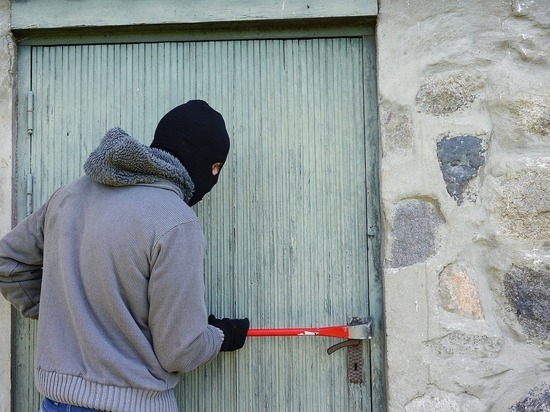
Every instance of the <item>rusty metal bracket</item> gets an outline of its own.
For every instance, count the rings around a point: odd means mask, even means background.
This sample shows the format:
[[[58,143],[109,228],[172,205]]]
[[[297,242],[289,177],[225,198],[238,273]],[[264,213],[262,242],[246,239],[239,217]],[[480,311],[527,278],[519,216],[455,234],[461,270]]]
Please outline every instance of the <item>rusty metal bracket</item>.
[[[318,336],[342,338],[346,340],[330,347],[327,351],[329,355],[340,349],[348,347],[348,381],[351,383],[363,383],[363,367],[364,363],[363,354],[363,342],[372,338],[371,330],[372,320],[370,317],[365,318],[359,317],[350,317],[347,326],[312,327],[304,328],[285,328],[249,329],[247,333],[247,337],[288,336]]]
[[[348,382],[351,383],[359,384],[363,382],[363,368],[364,364],[363,353],[363,340],[359,339],[350,339],[331,346],[326,350],[329,355],[340,349],[347,347],[348,349]],[[361,325],[367,325],[368,331],[368,338],[371,339],[370,328],[372,321],[369,319],[354,317],[349,319],[348,326]]]
[[[364,364],[363,353],[363,346],[361,340],[358,345],[348,346],[348,382],[350,383],[361,384],[363,381],[363,368]]]

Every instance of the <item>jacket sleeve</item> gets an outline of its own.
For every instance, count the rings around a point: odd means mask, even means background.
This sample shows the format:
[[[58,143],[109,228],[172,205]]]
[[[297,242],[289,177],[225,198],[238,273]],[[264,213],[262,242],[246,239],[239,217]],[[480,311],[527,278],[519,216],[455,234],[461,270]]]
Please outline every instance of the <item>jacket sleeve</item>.
[[[40,296],[42,277],[43,248],[44,240],[44,217],[46,209],[46,204],[20,223],[0,240],[0,293],[25,317],[38,318]]]
[[[187,372],[211,360],[218,354],[223,339],[220,330],[208,325],[206,306],[204,296],[203,261],[204,257],[203,234],[198,222],[195,221],[179,225],[163,236],[155,247],[151,267],[151,273],[149,281],[149,326],[152,333],[153,345],[156,355],[164,369],[169,372]]]

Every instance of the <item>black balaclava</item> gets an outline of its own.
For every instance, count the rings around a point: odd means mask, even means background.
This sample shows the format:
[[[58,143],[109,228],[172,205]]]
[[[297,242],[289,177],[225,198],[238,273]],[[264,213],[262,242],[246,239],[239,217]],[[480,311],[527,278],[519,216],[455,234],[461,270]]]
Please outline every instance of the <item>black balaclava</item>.
[[[165,150],[178,158],[188,172],[195,186],[192,198],[187,202],[191,207],[202,199],[204,195],[208,193],[217,182],[219,174],[212,176],[212,165],[219,162],[224,163],[228,155],[230,144],[229,138],[222,115],[210,107],[204,100],[192,100],[169,111],[158,123],[151,146]]]

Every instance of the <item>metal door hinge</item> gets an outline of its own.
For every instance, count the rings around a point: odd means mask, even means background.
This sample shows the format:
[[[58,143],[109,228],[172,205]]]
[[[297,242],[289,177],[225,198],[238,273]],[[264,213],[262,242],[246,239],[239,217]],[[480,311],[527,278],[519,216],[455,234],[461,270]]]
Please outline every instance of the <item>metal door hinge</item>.
[[[34,178],[32,174],[29,173],[27,176],[26,189],[26,196],[27,212],[27,216],[33,213],[33,182]]]
[[[34,94],[32,90],[29,90],[27,96],[27,130],[29,137],[32,137],[34,130]],[[26,208],[27,216],[33,213],[33,196],[34,178],[32,173],[27,174],[26,189]]]
[[[34,131],[34,94],[32,90],[28,92],[27,99],[27,125],[28,135],[32,135]]]

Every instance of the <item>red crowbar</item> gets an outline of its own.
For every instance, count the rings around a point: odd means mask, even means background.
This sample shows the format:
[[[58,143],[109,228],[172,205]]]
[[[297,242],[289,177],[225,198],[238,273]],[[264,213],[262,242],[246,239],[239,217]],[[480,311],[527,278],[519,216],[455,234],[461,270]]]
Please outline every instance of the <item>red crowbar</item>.
[[[347,326],[334,326],[314,328],[286,328],[264,329],[249,329],[247,335],[249,337],[287,336],[318,336],[333,337],[347,339],[370,339],[371,335],[370,330],[371,322],[370,320],[366,323]]]

